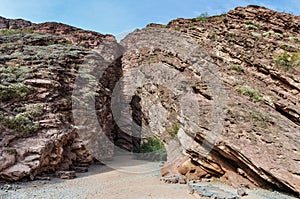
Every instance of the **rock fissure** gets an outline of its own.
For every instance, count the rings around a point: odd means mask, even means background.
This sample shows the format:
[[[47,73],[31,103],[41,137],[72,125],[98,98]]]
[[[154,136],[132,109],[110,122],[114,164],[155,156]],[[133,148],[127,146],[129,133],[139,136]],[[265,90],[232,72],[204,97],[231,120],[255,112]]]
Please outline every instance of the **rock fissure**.
[[[113,36],[84,30],[58,23],[34,24],[24,20],[11,20],[0,17],[0,104],[0,180],[16,181],[25,178],[33,179],[44,173],[60,171],[58,176],[74,177],[72,170],[82,171],[96,159],[111,159],[117,147],[131,152],[150,133],[164,141],[167,146],[174,140],[180,142],[179,151],[170,156],[162,171],[162,175],[186,175],[187,178],[196,179],[216,177],[236,187],[243,183],[253,187],[270,188],[291,193],[295,195],[300,195],[299,170],[300,145],[299,141],[300,125],[300,115],[299,59],[300,43],[294,38],[299,38],[300,18],[289,14],[279,13],[263,7],[250,6],[243,8],[239,7],[224,15],[206,18],[203,22],[196,19],[175,19],[165,26],[153,24],[146,28],[133,32],[118,45]],[[72,116],[72,107],[74,103],[85,105],[71,93],[77,88],[76,79],[81,68],[89,72],[80,75],[78,81],[83,84],[88,83],[88,90],[79,90],[79,94],[90,100],[94,111],[87,115]],[[132,94],[131,89],[140,77],[154,80],[138,87]],[[162,78],[173,81],[160,87],[161,80],[151,74],[157,74],[168,71]],[[96,115],[97,128],[89,128],[89,120]],[[129,112],[124,112],[122,101],[128,98]],[[192,108],[188,115],[181,115],[185,105]],[[96,93],[93,100],[88,92],[95,87]],[[220,128],[220,136],[214,131],[214,127],[220,127],[219,122],[224,125]],[[215,110],[223,110],[218,122]],[[224,82],[223,89],[217,87],[219,82]],[[113,99],[115,92],[120,92],[117,99]],[[93,146],[100,147],[99,151],[93,151]],[[198,117],[198,123],[193,122],[193,117]],[[93,82],[101,74],[100,81]],[[226,97],[222,98],[222,93],[226,91]],[[142,132],[148,125],[150,130]],[[115,89],[120,83],[120,90]],[[106,136],[105,143],[101,136]]]

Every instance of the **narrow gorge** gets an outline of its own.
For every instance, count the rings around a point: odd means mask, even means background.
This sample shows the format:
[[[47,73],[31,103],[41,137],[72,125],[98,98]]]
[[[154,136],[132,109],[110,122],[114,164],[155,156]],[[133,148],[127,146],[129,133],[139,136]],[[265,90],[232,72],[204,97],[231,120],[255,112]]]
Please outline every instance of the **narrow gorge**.
[[[300,16],[277,12],[263,7],[254,6],[236,8],[223,15],[190,19],[175,19],[166,25],[158,24],[151,24],[140,30],[135,30],[118,43],[114,36],[84,30],[63,24],[52,22],[36,24],[20,19],[0,19],[0,181],[9,182],[38,179],[40,176],[67,171],[79,172],[87,170],[89,165],[113,159],[115,155],[134,151],[149,138],[159,139],[166,147],[167,159],[160,172],[163,177],[180,176],[195,180],[215,178],[234,187],[245,185],[250,188],[258,187],[280,191],[300,197]]]

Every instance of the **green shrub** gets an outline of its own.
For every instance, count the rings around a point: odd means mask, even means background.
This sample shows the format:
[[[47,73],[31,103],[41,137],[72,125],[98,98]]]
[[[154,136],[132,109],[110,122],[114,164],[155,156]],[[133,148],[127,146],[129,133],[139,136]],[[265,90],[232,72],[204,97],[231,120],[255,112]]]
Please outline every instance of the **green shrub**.
[[[34,31],[29,29],[26,29],[22,30],[23,33],[28,34],[33,34],[34,32]]]
[[[84,48],[89,48],[90,47],[88,43],[86,42],[80,42],[79,45],[80,46]]]
[[[262,37],[262,34],[254,32],[252,32],[252,36],[257,37]]]
[[[33,73],[30,73],[34,70],[30,68],[25,66],[0,66],[0,83],[2,84],[6,84],[10,82],[18,82],[23,81],[25,77],[31,77],[29,76]]]
[[[24,113],[22,114],[26,113],[27,116],[32,117],[38,117],[42,115],[43,115],[44,111],[44,108],[40,105],[35,104],[31,104],[29,105],[25,105],[25,107],[20,107],[15,109],[14,111],[18,112],[19,113]]]
[[[141,153],[143,155],[136,154],[136,156],[140,159],[146,159],[156,161],[161,161],[166,160],[167,156],[167,154],[166,150],[162,141],[156,138],[152,137],[149,138],[139,146],[134,148],[133,152],[137,153]]]
[[[21,30],[15,29],[2,29],[0,32],[2,35],[7,35],[18,34],[22,32]]]
[[[261,27],[261,25],[252,21],[247,21],[246,23],[246,27],[250,29],[260,29]]]
[[[263,97],[258,91],[254,89],[249,86],[244,85],[242,86],[240,85],[235,87],[235,91],[236,91],[242,94],[243,95],[249,96],[252,99],[259,102],[262,101],[263,101]]]
[[[31,91],[31,87],[25,85],[21,83],[15,83],[7,86],[5,85],[0,85],[0,101],[5,101],[16,98],[20,98],[25,96]]]
[[[19,133],[20,133],[20,136],[24,137],[30,135],[34,133],[38,130],[39,126],[40,125],[36,122],[33,122],[31,117],[30,114],[26,113],[20,113],[14,117],[2,118],[0,118],[1,124],[5,126],[10,129],[14,130]]]
[[[242,114],[237,114],[246,122],[250,122],[254,125],[261,128],[266,128],[270,125],[272,124],[272,119],[275,118],[273,115],[267,113],[263,113],[255,110],[249,110],[245,112],[240,113]]]
[[[244,73],[244,68],[243,70],[242,66],[238,65],[231,65],[230,68],[232,70],[234,70],[241,73]]]
[[[276,55],[273,56],[275,63],[276,66],[281,68],[286,71],[290,70],[296,67],[299,67],[300,63],[300,61],[299,52],[289,53],[286,51],[283,52],[283,53]]]
[[[290,38],[289,36],[289,40],[295,42],[300,42],[300,38],[299,37],[295,37],[291,36]]]
[[[174,124],[172,127],[172,128],[167,129],[167,133],[173,138],[175,138],[177,135],[180,128],[180,124]]]
[[[156,138],[152,137],[151,137],[146,140],[148,141],[143,142],[138,148],[138,152],[143,153],[152,152],[163,149],[164,147],[164,146],[163,142]]]
[[[276,33],[272,30],[271,31],[265,32],[261,35],[266,36],[270,36]]]
[[[216,34],[215,33],[211,33],[209,36],[209,39],[214,40],[216,39]]]
[[[209,16],[209,15],[206,11],[205,13],[201,13],[197,18],[196,16],[196,21],[198,21],[205,22]]]
[[[71,45],[72,43],[73,42],[69,40],[66,40],[66,41],[62,43],[66,45]]]
[[[261,35],[265,36],[263,37],[268,36],[275,35],[280,37],[284,37],[284,34],[279,33],[275,32],[272,30],[271,31],[265,32]]]
[[[27,29],[19,30],[21,29],[2,29],[1,31],[0,29],[0,34],[5,35],[10,35],[23,33],[26,34],[30,34],[34,33],[33,30]]]

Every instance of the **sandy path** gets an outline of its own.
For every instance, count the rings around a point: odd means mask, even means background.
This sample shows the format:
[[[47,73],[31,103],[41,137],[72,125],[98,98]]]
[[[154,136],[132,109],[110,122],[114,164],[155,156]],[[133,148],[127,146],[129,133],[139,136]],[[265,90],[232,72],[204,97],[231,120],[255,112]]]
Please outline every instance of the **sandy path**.
[[[0,190],[0,199],[99,199],[142,199],[146,198],[159,199],[190,199],[201,198],[194,195],[188,194],[188,189],[187,185],[173,184],[167,184],[160,181],[159,170],[160,168],[159,163],[154,163],[136,160],[134,160],[129,156],[118,156],[111,162],[106,162],[107,166],[99,166],[95,165],[90,167],[89,172],[80,174],[78,174],[78,177],[72,180],[63,180],[55,178],[50,181],[36,181],[24,183],[18,183],[21,189],[14,191],[5,192]],[[273,192],[260,189],[255,190],[249,190],[247,191],[249,195],[242,198],[247,199],[294,199],[294,198],[277,192]],[[236,193],[236,189],[223,183],[215,182],[201,182],[199,187],[211,187],[212,190],[219,189],[227,191],[231,193]]]
[[[171,198],[194,199],[196,197],[187,193],[187,185],[181,185],[177,184],[173,185],[163,183],[159,181],[159,163],[149,163],[135,160],[127,161],[129,157],[121,157],[108,164],[115,169],[112,169],[106,166],[91,166],[89,173],[78,174],[78,178],[71,180],[66,180],[54,179],[50,182],[36,181],[20,185],[22,189],[15,191],[10,191],[8,192],[0,191],[0,198],[3,199],[30,199],[34,198],[39,199],[83,199],[92,199],[96,198],[105,199],[137,199],[144,198],[167,199]]]

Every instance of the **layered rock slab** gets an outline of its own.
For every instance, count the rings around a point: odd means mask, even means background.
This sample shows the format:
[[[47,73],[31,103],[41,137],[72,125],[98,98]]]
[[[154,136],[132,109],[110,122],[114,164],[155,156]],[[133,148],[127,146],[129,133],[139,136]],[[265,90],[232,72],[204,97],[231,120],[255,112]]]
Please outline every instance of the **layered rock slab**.
[[[180,141],[189,143],[183,149],[190,159],[180,165],[180,160],[176,159],[166,166],[161,173],[165,175],[182,174],[191,176],[191,171],[196,174],[191,177],[198,179],[204,177],[215,176],[235,186],[245,183],[252,187],[272,188],[299,195],[300,144],[298,139],[300,135],[299,118],[299,60],[294,63],[294,67],[287,70],[275,61],[284,53],[299,56],[299,44],[292,38],[299,38],[299,16],[276,12],[262,7],[251,6],[244,8],[237,8],[226,15],[212,17],[203,22],[192,19],[178,19],[171,22],[166,26],[150,25],[150,27],[160,28],[163,35],[165,27],[180,32],[184,35],[188,35],[203,46],[203,52],[207,52],[217,66],[220,77],[224,84],[226,93],[224,125],[221,133],[215,143],[207,142],[206,133],[212,133],[211,129],[198,126],[204,132],[198,132],[181,122],[179,109],[167,107],[174,102],[174,97],[163,88],[146,86],[135,93],[144,101],[143,114],[143,126],[146,126],[158,120],[150,113],[148,108],[160,102],[164,108],[157,107],[161,113],[166,109],[175,115],[171,124],[160,122],[161,126],[166,129],[177,123],[181,124],[185,134],[179,130],[177,135]],[[143,64],[158,63],[179,71],[184,74],[189,70],[191,65],[185,57],[180,57],[180,51],[176,53],[165,51],[160,49],[141,50],[133,54],[125,54],[124,59],[124,76],[128,71]],[[209,85],[204,81],[194,80],[194,93],[202,103],[207,105],[201,107],[203,115],[199,117],[203,124],[209,124],[205,120],[212,117],[204,107],[211,106],[212,102],[218,98],[206,89]],[[205,145],[210,149],[209,153],[202,152]],[[275,19],[279,19],[286,23],[277,23]],[[130,72],[128,72],[128,80],[130,80]],[[188,131],[193,132],[192,134],[186,133]],[[154,128],[154,132],[160,132]],[[145,28],[144,32],[150,31]]]

